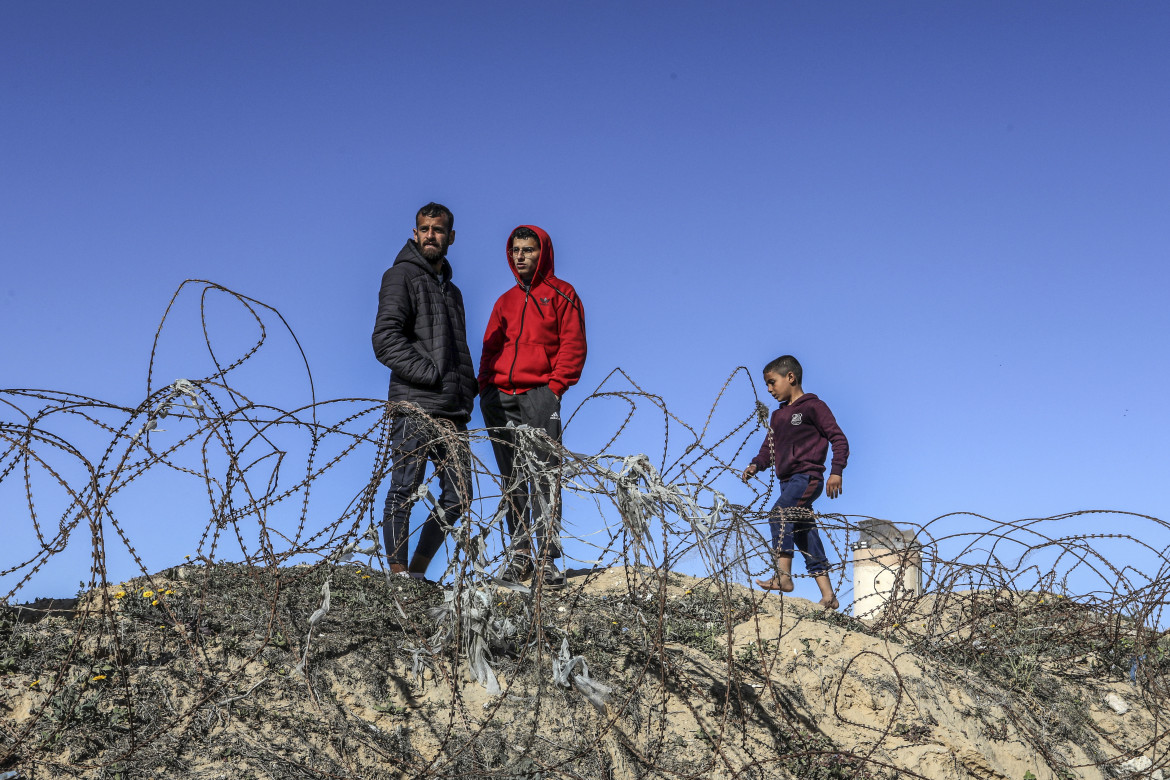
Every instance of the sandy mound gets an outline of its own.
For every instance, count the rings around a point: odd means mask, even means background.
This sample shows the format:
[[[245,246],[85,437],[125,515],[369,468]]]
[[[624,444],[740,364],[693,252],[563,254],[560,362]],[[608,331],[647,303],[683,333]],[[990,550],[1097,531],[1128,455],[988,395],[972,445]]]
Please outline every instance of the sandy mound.
[[[357,566],[264,569],[222,564],[182,567],[85,595],[72,616],[52,615],[27,623],[10,610],[0,614],[0,777],[93,778],[674,777],[811,778],[876,777],[1052,779],[1119,777],[1136,768],[1153,778],[1165,761],[1165,654],[1147,654],[1131,668],[1122,623],[1055,596],[990,593],[920,600],[878,628],[798,599],[768,595],[720,582],[620,568],[573,576],[568,590],[530,595],[494,588],[465,589],[453,600],[436,584],[388,581]],[[305,642],[328,581],[331,606]],[[474,659],[489,660],[498,693]],[[1087,632],[1086,625],[1113,625],[1112,632]]]

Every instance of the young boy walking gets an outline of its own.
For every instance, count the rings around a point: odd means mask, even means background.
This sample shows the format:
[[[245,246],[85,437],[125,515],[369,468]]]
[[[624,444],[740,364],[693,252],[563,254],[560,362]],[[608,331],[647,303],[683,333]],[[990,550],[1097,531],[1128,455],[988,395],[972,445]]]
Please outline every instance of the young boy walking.
[[[784,355],[766,364],[763,374],[768,391],[781,405],[771,416],[769,432],[759,451],[742,473],[743,481],[770,465],[774,465],[781,493],[773,506],[769,519],[777,573],[768,580],[757,580],[757,584],[766,590],[793,592],[792,567],[795,545],[804,555],[807,571],[814,576],[822,597],[819,603],[826,609],[837,609],[839,605],[828,572],[828,562],[811,507],[824,488],[831,500],[842,494],[842,473],[848,459],[848,442],[827,405],[816,396],[802,391],[802,367],[794,356]],[[824,481],[825,462],[831,442],[833,455],[830,476]]]
[[[553,442],[561,442],[560,401],[567,388],[579,380],[587,353],[583,308],[573,286],[555,276],[553,244],[544,230],[527,224],[512,231],[506,244],[509,268],[517,283],[496,301],[485,333],[479,373],[480,404],[485,424],[491,431],[491,439],[504,489],[511,558],[502,578],[516,583],[529,579],[537,572],[532,551],[533,536],[539,544],[539,579],[545,588],[564,588],[565,579],[554,563],[562,554],[559,535],[560,485],[554,471],[559,464],[558,455],[547,446],[534,453],[541,473],[531,480],[516,479],[516,426],[523,425],[544,431]]]

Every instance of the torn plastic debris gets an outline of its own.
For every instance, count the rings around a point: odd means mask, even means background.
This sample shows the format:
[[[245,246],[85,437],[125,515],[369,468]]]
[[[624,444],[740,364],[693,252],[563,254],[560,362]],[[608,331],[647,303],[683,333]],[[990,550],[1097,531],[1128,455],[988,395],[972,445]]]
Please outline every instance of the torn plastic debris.
[[[136,433],[131,436],[131,440],[136,442],[142,435],[151,431],[162,431],[158,426],[158,420],[168,415],[176,400],[185,395],[189,400],[183,404],[185,408],[192,409],[200,414],[204,414],[204,409],[199,400],[198,387],[190,381],[185,379],[177,379],[170,387],[169,391],[153,412],[148,413],[148,419]]]
[[[590,464],[592,468],[614,483],[614,495],[623,521],[635,540],[641,544],[650,533],[650,521],[655,518],[665,522],[667,509],[689,523],[702,542],[708,541],[713,528],[720,524],[729,507],[729,501],[720,493],[712,490],[714,505],[710,511],[705,511],[688,489],[688,485],[666,483],[644,453],[622,457],[622,467],[618,473],[606,468],[595,458],[578,457]],[[580,467],[567,466],[565,470],[566,476],[572,477],[580,473]]]
[[[443,605],[429,609],[427,614],[440,626],[428,641],[432,654],[453,634],[456,618],[460,620],[463,645],[460,649],[466,657],[469,668],[475,680],[485,688],[490,695],[499,695],[502,690],[491,664],[492,651],[505,647],[505,643],[517,634],[518,628],[510,619],[493,617],[491,597],[487,589],[469,585],[454,591],[447,591]]]
[[[335,555],[337,562],[348,562],[357,554],[375,556],[380,548],[377,531],[372,527],[361,536],[339,550]],[[366,547],[361,547],[362,541],[367,538],[372,540],[372,544]]]
[[[309,617],[309,630],[305,642],[305,646],[301,661],[293,670],[293,674],[303,674],[307,659],[313,630],[329,612],[331,595],[330,586],[330,579],[327,578],[322,587],[323,598],[322,605]]]
[[[568,637],[562,639],[561,648],[558,657],[553,659],[553,678],[554,682],[566,688],[570,687],[570,681],[598,710],[603,710],[612,692],[611,688],[591,678],[586,661],[583,656],[571,656],[568,644]],[[580,674],[574,671],[579,664],[581,668]]]

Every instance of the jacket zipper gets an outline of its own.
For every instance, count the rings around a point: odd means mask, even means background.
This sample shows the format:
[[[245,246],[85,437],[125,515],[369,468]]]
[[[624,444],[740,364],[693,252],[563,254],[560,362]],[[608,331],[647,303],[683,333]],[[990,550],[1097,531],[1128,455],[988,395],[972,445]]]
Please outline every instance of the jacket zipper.
[[[525,293],[525,299],[521,314],[520,325],[513,354],[513,359],[510,366],[508,379],[510,388],[515,390],[514,375],[514,370],[519,351],[520,340],[523,330],[528,302],[530,295],[530,287],[524,287]]]

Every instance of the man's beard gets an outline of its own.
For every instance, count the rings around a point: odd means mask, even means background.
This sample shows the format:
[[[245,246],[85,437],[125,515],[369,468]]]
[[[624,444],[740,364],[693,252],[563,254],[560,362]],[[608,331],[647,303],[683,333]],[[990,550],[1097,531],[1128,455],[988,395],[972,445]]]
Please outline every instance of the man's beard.
[[[420,252],[424,258],[431,262],[435,262],[443,256],[442,249],[436,245],[428,245],[420,247]]]

